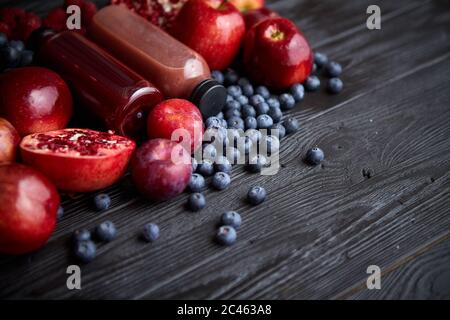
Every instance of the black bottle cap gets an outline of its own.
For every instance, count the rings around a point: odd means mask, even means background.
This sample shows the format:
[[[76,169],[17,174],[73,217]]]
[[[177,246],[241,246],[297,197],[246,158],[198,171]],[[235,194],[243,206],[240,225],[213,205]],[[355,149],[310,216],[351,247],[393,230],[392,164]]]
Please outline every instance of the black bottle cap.
[[[194,90],[191,96],[191,100],[200,110],[202,114],[205,119],[212,116],[215,116],[222,111],[222,109],[226,102],[227,95],[227,91],[224,86],[223,86],[216,81],[211,79],[209,79],[201,82]]]

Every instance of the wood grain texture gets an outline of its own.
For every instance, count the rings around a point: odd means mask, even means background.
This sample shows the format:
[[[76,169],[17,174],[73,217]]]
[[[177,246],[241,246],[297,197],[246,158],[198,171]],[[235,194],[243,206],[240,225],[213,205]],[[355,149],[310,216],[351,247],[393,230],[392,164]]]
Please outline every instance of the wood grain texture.
[[[365,10],[370,1],[308,1],[273,1],[270,6],[295,21],[309,37],[314,46],[343,64],[345,89],[339,96],[330,96],[322,92],[309,95],[299,106],[288,114],[302,122],[302,131],[282,141],[281,169],[277,176],[269,177],[247,174],[240,167],[233,170],[233,188],[224,192],[207,191],[208,208],[199,213],[190,213],[184,210],[186,194],[168,203],[153,203],[136,196],[127,178],[107,190],[113,201],[112,209],[100,214],[92,208],[92,195],[81,195],[63,200],[66,214],[47,246],[34,254],[21,257],[0,257],[0,298],[188,298],[225,299],[296,298],[447,298],[448,278],[439,276],[448,264],[445,241],[450,229],[449,204],[450,176],[450,89],[449,6],[439,1],[379,1],[383,14],[381,31],[368,31],[365,27]],[[72,231],[82,227],[92,228],[104,219],[111,219],[119,227],[119,238],[113,242],[99,247],[99,255],[95,262],[83,267],[82,291],[68,291],[65,286],[67,265],[74,262],[70,257],[67,243]],[[230,248],[219,247],[212,240],[220,214],[227,209],[240,211],[244,220],[237,244]],[[375,263],[385,270],[391,270],[383,280],[385,290],[369,294],[360,289],[367,276],[366,267]],[[243,200],[243,196],[252,185],[263,184],[269,192],[269,200],[263,205],[251,208]],[[151,246],[140,242],[137,235],[146,222],[157,222],[161,228],[161,238]],[[319,145],[327,153],[323,166],[309,167],[301,160],[308,147]],[[43,14],[60,1],[14,1]],[[408,283],[408,274],[415,274],[427,276],[422,281],[415,277]],[[437,291],[428,288],[441,284]]]

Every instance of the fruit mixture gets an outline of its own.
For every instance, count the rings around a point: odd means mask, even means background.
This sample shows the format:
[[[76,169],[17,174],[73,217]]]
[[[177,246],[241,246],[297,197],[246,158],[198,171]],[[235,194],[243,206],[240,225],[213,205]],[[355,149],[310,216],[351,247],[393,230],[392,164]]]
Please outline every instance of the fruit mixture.
[[[22,254],[38,250],[48,241],[57,223],[64,215],[59,192],[70,202],[67,196],[77,193],[92,192],[93,205],[99,211],[106,212],[114,205],[111,197],[102,190],[117,182],[127,173],[140,195],[152,201],[168,201],[188,191],[186,208],[195,213],[207,207],[206,189],[227,190],[232,183],[232,172],[235,165],[243,165],[247,172],[264,174],[277,160],[284,137],[300,130],[300,123],[290,112],[310,93],[319,91],[322,86],[331,95],[343,91],[342,66],[323,53],[313,52],[306,37],[294,23],[265,7],[263,0],[164,0],[142,1],[111,0],[110,6],[122,5],[129,21],[144,26],[153,24],[165,29],[169,35],[187,46],[186,55],[194,54],[200,57],[195,63],[190,58],[187,71],[197,76],[202,63],[207,67],[200,70],[209,79],[199,84],[191,97],[172,96],[163,100],[161,92],[171,92],[164,82],[177,81],[175,87],[185,85],[190,91],[192,79],[175,75],[155,74],[163,90],[152,85],[148,78],[140,73],[140,64],[113,58],[127,53],[124,48],[104,46],[108,42],[96,41],[92,31],[95,23],[114,21],[122,12],[117,7],[98,20],[95,15],[103,13],[92,2],[83,0],[66,0],[63,7],[52,10],[42,21],[35,14],[16,8],[2,8],[0,12],[0,169],[0,254]],[[79,262],[90,263],[98,254],[96,243],[115,241],[120,231],[112,221],[106,220],[90,230],[85,228],[73,231],[71,252]],[[218,244],[228,246],[234,244],[244,219],[238,212],[227,210],[221,216],[215,239]],[[260,205],[269,198],[268,191],[261,184],[250,187],[245,197],[248,204],[254,206]],[[139,233],[143,242],[154,243],[160,236],[160,228],[155,222],[148,222]],[[324,152],[317,146],[305,152],[304,163],[318,166],[325,158]],[[68,32],[66,22],[74,5],[81,11],[81,29]],[[181,60],[182,56],[162,44],[162,59],[169,55]],[[45,64],[51,53],[51,61],[60,59],[59,64]],[[209,107],[221,111],[206,115]],[[200,95],[202,106],[196,105],[196,95]],[[108,30],[102,30],[96,37],[108,35]],[[58,56],[58,51],[76,48],[72,50]],[[89,128],[72,127],[80,123]]]

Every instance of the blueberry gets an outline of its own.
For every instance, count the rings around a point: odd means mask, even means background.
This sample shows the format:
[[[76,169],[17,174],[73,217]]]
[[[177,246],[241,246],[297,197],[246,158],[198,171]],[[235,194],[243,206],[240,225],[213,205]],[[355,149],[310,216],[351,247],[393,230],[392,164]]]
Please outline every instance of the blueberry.
[[[0,47],[1,47],[5,46],[8,42],[8,40],[5,34],[4,33],[0,33]]]
[[[247,117],[255,117],[256,115],[256,111],[254,107],[248,104],[245,105],[244,104],[241,110],[242,117],[246,118]]]
[[[332,94],[337,94],[341,92],[343,88],[343,83],[341,79],[337,78],[332,78],[328,80],[327,87],[328,92]]]
[[[237,129],[241,129],[244,130],[245,127],[244,122],[241,117],[235,116],[230,118],[229,118],[228,122],[227,120],[228,126],[230,128]]]
[[[229,187],[231,180],[230,176],[228,174],[224,172],[217,172],[213,177],[211,183],[211,184],[215,189],[219,190],[223,190]]]
[[[156,241],[159,237],[160,233],[160,230],[157,224],[151,223],[149,223],[145,225],[142,233],[142,238],[147,242],[152,242]]]
[[[233,164],[237,164],[238,160],[239,160],[241,155],[239,150],[237,148],[233,147],[227,147],[225,150],[225,155],[232,165]]]
[[[295,132],[299,130],[300,126],[298,120],[294,118],[287,118],[283,123],[284,128],[285,126],[285,130],[286,134],[290,134]]]
[[[230,246],[234,244],[236,242],[237,236],[236,230],[233,227],[229,226],[221,226],[218,230],[216,235],[216,239],[219,243],[223,245]]]
[[[244,121],[245,127],[245,129],[256,129],[257,127],[257,121],[255,117],[254,117],[248,116],[250,117],[246,117]]]
[[[225,74],[225,84],[227,85],[231,85],[235,84],[239,80],[239,76],[234,70],[230,69],[229,68]]]
[[[187,204],[189,209],[194,212],[202,210],[206,205],[206,200],[203,194],[199,193],[194,193],[189,196]]]
[[[227,111],[232,110],[240,110],[241,108],[241,107],[240,103],[235,100],[230,101],[226,102],[224,109],[225,112],[224,115],[225,117],[225,114]]]
[[[251,84],[247,84],[240,87],[242,88],[242,92],[246,97],[250,97],[254,95],[254,89],[252,85]]]
[[[30,65],[33,61],[34,54],[32,51],[28,50],[24,50],[23,52],[22,50],[20,62],[20,66],[26,66]]]
[[[305,82],[305,86],[306,90],[311,91],[317,91],[320,87],[320,80],[317,76],[313,75],[312,75],[308,77]]]
[[[266,129],[270,128],[273,124],[273,120],[270,116],[266,114],[262,114],[257,117],[257,124],[259,129]]]
[[[247,78],[243,77],[239,79],[237,83],[241,88],[244,86],[251,84],[251,83]]]
[[[282,123],[275,123],[270,129],[270,134],[276,136],[275,131],[273,130],[277,130],[278,134],[278,138],[280,139],[284,138],[286,134],[286,130]]]
[[[117,234],[117,230],[114,224],[110,221],[105,221],[96,227],[95,232],[97,238],[102,241],[109,242],[116,238]]]
[[[222,111],[220,112],[215,116],[220,119],[224,119],[224,115]]]
[[[256,94],[257,94],[261,95],[264,99],[268,99],[270,97],[270,93],[268,89],[266,88],[268,87],[262,86],[258,86],[255,90]]]
[[[246,105],[248,104],[249,100],[245,95],[238,95],[240,96],[236,97],[236,101],[240,103],[241,106]]]
[[[271,97],[266,101],[270,108],[280,108],[280,103],[277,97]]]
[[[250,97],[249,101],[251,105],[255,106],[262,102],[265,102],[265,100],[261,95],[257,94],[255,94]]]
[[[248,136],[254,145],[258,144],[258,143],[262,137],[262,133],[258,130],[254,129],[249,129],[245,131],[245,136]]]
[[[290,94],[286,93],[284,93],[280,95],[279,99],[282,111],[283,110],[289,110],[295,107],[295,101],[294,97]]]
[[[262,187],[258,186],[254,186],[256,187],[252,187],[248,192],[247,197],[248,202],[253,205],[257,205],[260,204],[265,201],[265,200],[267,196],[266,190]]]
[[[230,162],[226,157],[222,156],[215,161],[214,168],[216,172],[224,172],[229,174],[232,170],[232,166]]]
[[[299,102],[304,99],[305,92],[304,89],[303,85],[299,83],[298,83],[291,86],[290,91],[295,101],[295,102]]]
[[[235,98],[241,95],[242,93],[242,92],[241,88],[237,85],[232,85],[227,88],[227,91],[229,95]]]
[[[236,117],[240,118],[241,117],[241,113],[239,109],[229,109],[231,110],[227,110],[224,114],[225,119],[227,119],[227,123],[227,127],[230,127],[230,123],[228,121],[230,119]]]
[[[217,70],[215,70],[211,72],[211,75],[212,79],[216,80],[218,83],[223,84],[225,79],[225,78],[222,72]]]
[[[227,143],[227,132],[226,128],[222,127],[217,127],[219,128],[208,128],[205,132],[203,138],[204,142],[209,141],[215,145],[215,146],[226,145]]]
[[[240,139],[241,135],[240,130],[233,128],[227,130],[228,141],[229,141],[228,145],[231,146],[235,146],[238,140]]]
[[[188,187],[191,192],[200,192],[205,186],[205,180],[203,176],[197,173],[193,173],[195,174],[192,174],[189,182]]]
[[[269,105],[265,102],[259,102],[255,107],[255,108],[257,115],[267,114],[269,110]]]
[[[109,209],[109,208],[111,204],[111,198],[106,194],[99,194],[94,197],[95,208],[96,206],[97,210],[101,211]]]
[[[64,208],[61,206],[60,205],[57,211],[57,219],[60,220],[64,215]]]
[[[327,55],[320,52],[315,52],[314,57],[314,61],[315,63],[318,68],[322,68],[324,66],[328,63],[328,59]]]
[[[305,158],[306,162],[312,165],[317,165],[321,163],[324,159],[325,158],[324,153],[320,148],[316,147],[308,150]]]
[[[205,127],[207,128],[216,127],[216,128],[221,126],[221,119],[220,119],[217,117],[212,116],[212,117],[207,118],[205,122]]]
[[[86,241],[81,241],[76,244],[74,250],[74,256],[80,261],[84,263],[88,263],[94,260],[96,256],[96,246],[93,241],[88,240]]]
[[[221,217],[221,224],[226,226],[230,226],[237,230],[240,228],[242,221],[240,214],[234,211],[229,211],[224,213],[223,213]]]
[[[226,129],[228,128],[227,120],[223,119],[221,119],[221,126]]]
[[[272,119],[274,123],[277,123],[281,121],[283,114],[280,108],[274,107],[270,107],[268,113],[267,113]]]
[[[80,242],[82,241],[86,241],[91,240],[91,233],[86,229],[78,229],[80,230],[76,230],[72,235],[72,243],[75,245]]]
[[[198,164],[197,168],[197,172],[202,175],[205,176],[209,176],[213,175],[214,171],[213,163],[212,161],[208,159],[204,159],[201,163]]]
[[[6,46],[0,49],[0,60],[4,62],[2,63],[5,67],[12,68],[17,67],[20,61],[20,52],[18,51],[14,48],[9,46]]]
[[[203,159],[207,159],[213,161],[214,161],[217,155],[217,151],[216,147],[212,144],[205,144],[201,147],[203,148],[202,153]]]
[[[268,135],[263,137],[266,148],[268,154],[273,154],[279,151],[280,145],[279,139],[276,137],[272,135]]]
[[[251,137],[245,136],[244,139],[244,150],[245,154],[249,154],[253,146],[253,143],[251,139],[249,138]]]
[[[328,62],[325,66],[325,70],[326,74],[330,77],[338,77],[341,75],[342,71],[342,67],[339,63],[332,61],[330,62]]]
[[[251,158],[246,166],[246,170],[252,173],[257,173],[261,172],[262,168],[266,166],[268,163],[268,161],[266,157],[262,155],[255,155],[255,156]]]
[[[228,95],[227,94],[226,102],[233,101],[234,99],[232,96]]]
[[[23,42],[19,40],[13,40],[9,42],[9,46],[15,49],[20,52],[24,50],[25,48],[25,46]]]
[[[194,158],[191,159],[192,168],[192,172],[195,172],[197,169],[198,163],[196,159]]]

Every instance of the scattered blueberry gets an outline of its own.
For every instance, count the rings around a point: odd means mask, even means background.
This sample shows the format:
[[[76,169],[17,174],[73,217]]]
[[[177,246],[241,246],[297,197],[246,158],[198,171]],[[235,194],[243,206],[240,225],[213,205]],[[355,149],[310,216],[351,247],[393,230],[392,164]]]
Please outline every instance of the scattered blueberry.
[[[244,105],[243,105],[241,110],[241,114],[243,118],[250,117],[255,117],[256,115],[256,111],[254,107],[248,104]]]
[[[188,187],[191,192],[200,192],[205,186],[205,180],[203,176],[197,173],[195,173],[191,175],[190,183],[189,181]]]
[[[203,159],[207,159],[213,161],[214,161],[217,155],[217,150],[214,144],[205,144],[201,147],[203,148],[202,153]]]
[[[343,88],[343,83],[341,79],[337,78],[332,78],[328,80],[327,87],[328,92],[333,94],[337,94],[341,92]]]
[[[269,105],[265,102],[259,102],[255,107],[255,108],[257,115],[267,114],[269,110]]]
[[[313,75],[312,75],[308,77],[305,82],[305,86],[306,90],[313,92],[313,91],[317,91],[320,87],[320,80],[317,76]]]
[[[109,242],[113,240],[117,235],[117,230],[113,222],[109,221],[105,221],[96,227],[95,232],[97,238],[102,241]]]
[[[194,193],[190,195],[188,199],[188,208],[192,211],[194,212],[202,210],[206,205],[206,200],[203,194],[199,193]]]
[[[241,86],[243,95],[247,96],[245,97],[250,97],[254,95],[254,89],[252,85],[251,84],[248,84]]]
[[[244,139],[245,139],[244,142],[244,150],[245,154],[249,154],[253,146],[253,143],[251,139],[249,138],[251,137],[245,136]]]
[[[198,163],[196,159],[194,158],[191,159],[192,167],[192,172],[195,172],[197,169]]]
[[[247,105],[249,101],[248,97],[247,97],[244,95],[239,95],[239,96],[235,98],[237,102],[239,102],[241,106]]]
[[[225,74],[225,84],[228,85],[232,85],[236,83],[237,83],[238,79],[239,79],[239,75],[233,70],[229,68]]]
[[[244,121],[245,127],[245,129],[256,129],[257,127],[257,121],[255,117],[249,116],[250,117],[246,117]]]
[[[159,237],[160,233],[160,230],[157,224],[151,223],[149,223],[144,226],[144,227],[142,235],[143,239],[147,242],[152,242],[156,241]]]
[[[84,263],[88,263],[94,260],[96,256],[96,245],[90,240],[86,240],[88,241],[81,241],[77,243],[76,244],[74,250],[74,256],[80,261]]]
[[[233,227],[229,226],[221,226],[218,230],[216,235],[216,239],[220,244],[228,246],[232,245],[236,242],[237,236],[236,230]]]
[[[270,134],[276,136],[275,131],[273,130],[278,130],[278,134],[277,132],[279,139],[280,139],[284,138],[286,134],[286,130],[282,123],[275,123],[270,129]]]
[[[233,227],[236,231],[237,230],[240,228],[242,221],[240,214],[234,211],[229,211],[224,213],[223,213],[221,217],[221,221],[222,225],[229,226]]]
[[[255,93],[261,95],[264,99],[268,99],[270,96],[270,91],[266,88],[268,87],[263,86],[259,86],[255,89]]]
[[[229,140],[228,146],[235,146],[239,140],[241,136],[240,130],[239,130],[235,128],[230,128],[232,129],[228,129],[227,132],[228,142]]]
[[[268,135],[263,137],[266,148],[268,155],[273,154],[279,151],[280,145],[279,139],[276,137],[272,135]]]
[[[233,164],[237,164],[239,159],[240,159],[240,152],[237,148],[233,147],[227,147],[225,151],[225,155],[232,165]]]
[[[230,176],[228,174],[224,172],[217,172],[213,177],[211,183],[211,184],[215,189],[219,190],[223,190],[229,187],[231,180]]]
[[[211,72],[212,79],[216,80],[218,83],[223,84],[225,79],[223,73],[221,71],[215,70]]]
[[[61,206],[60,205],[57,211],[57,219],[60,220],[64,215],[64,208]]]
[[[82,241],[86,241],[91,240],[91,233],[86,229],[78,229],[80,230],[76,230],[72,235],[72,243],[75,244],[76,244]]]
[[[290,94],[286,93],[284,93],[280,95],[279,99],[282,111],[283,110],[289,110],[295,107],[295,101],[294,97]]]
[[[240,87],[237,85],[232,85],[227,88],[227,90],[228,94],[236,99],[236,97],[240,96],[242,93],[241,87]]]
[[[283,123],[284,128],[285,126],[285,130],[286,134],[290,134],[295,132],[299,130],[300,126],[298,120],[294,118],[287,118]]]
[[[251,84],[251,83],[247,78],[243,77],[239,79],[237,83],[241,88],[246,85]]]
[[[270,107],[268,113],[267,113],[272,119],[274,123],[277,123],[281,121],[283,114],[280,108],[274,107]]]
[[[290,91],[295,101],[295,102],[299,102],[303,100],[305,95],[305,92],[304,87],[302,84],[298,83],[291,86]]]
[[[204,160],[200,163],[198,163],[197,170],[197,172],[203,176],[209,176],[213,175],[214,171],[213,163],[211,160],[207,159],[202,159]]]
[[[266,114],[262,114],[257,117],[257,122],[259,130],[260,129],[266,129],[270,128],[273,124],[273,120],[270,116]]]
[[[19,52],[22,52],[25,48],[25,46],[23,42],[19,40],[13,40],[9,42],[9,46],[15,49]]]
[[[213,116],[206,119],[205,123],[205,127],[208,128],[216,128],[221,126],[221,119],[218,118]]]
[[[266,166],[268,163],[268,161],[266,157],[262,155],[256,155],[250,159],[248,164],[246,166],[247,171],[251,172],[252,173],[257,173],[261,172],[262,168]]]
[[[102,211],[109,209],[109,208],[111,204],[111,198],[106,194],[99,194],[94,197],[94,202],[97,209],[97,210]]]
[[[327,55],[320,52],[315,52],[314,57],[314,61],[317,67],[317,68],[321,68],[327,64],[328,63],[328,59]]]
[[[241,107],[240,103],[235,100],[231,100],[231,101],[226,102],[224,109],[224,115],[225,117],[225,113],[230,110],[240,110],[241,108]]]
[[[223,112],[220,112],[215,116],[220,119],[224,119],[224,115]]]
[[[258,186],[254,186],[256,187],[252,187],[248,192],[247,197],[248,202],[253,205],[257,205],[265,201],[265,200],[267,196],[266,190],[262,187]]]
[[[239,109],[231,109],[226,111],[225,110],[224,116],[226,120],[227,118],[227,126],[230,127],[230,125],[228,121],[230,119],[236,117],[240,118],[241,117],[241,113]]]
[[[280,103],[277,97],[271,97],[266,101],[270,108],[280,108]]]
[[[262,133],[258,130],[254,129],[249,129],[245,132],[245,136],[248,136],[254,145],[258,144],[258,143],[262,137]]]
[[[229,118],[227,122],[228,126],[228,128],[239,129],[240,129],[244,130],[245,128],[244,122],[242,118],[239,116],[234,116],[230,118]]]
[[[226,102],[233,101],[234,99],[232,96],[228,95],[227,94]]]
[[[325,70],[326,74],[330,77],[338,77],[341,75],[342,71],[342,66],[338,63],[333,61],[329,61],[325,66]]]
[[[325,157],[324,153],[320,148],[316,147],[315,148],[309,149],[307,152],[305,160],[310,164],[313,165],[317,165],[321,163],[324,159]]]
[[[12,47],[8,46],[7,46],[0,48],[0,60],[2,61],[3,67],[12,68],[17,67],[20,61],[20,54],[17,50]]]
[[[228,128],[227,120],[223,119],[221,119],[221,126],[226,129]]]
[[[214,168],[216,172],[224,172],[229,174],[232,170],[232,166],[230,162],[226,157],[222,156],[215,161]]]
[[[255,94],[250,97],[249,101],[251,105],[255,106],[262,102],[265,102],[265,100],[261,95],[257,94]]]

